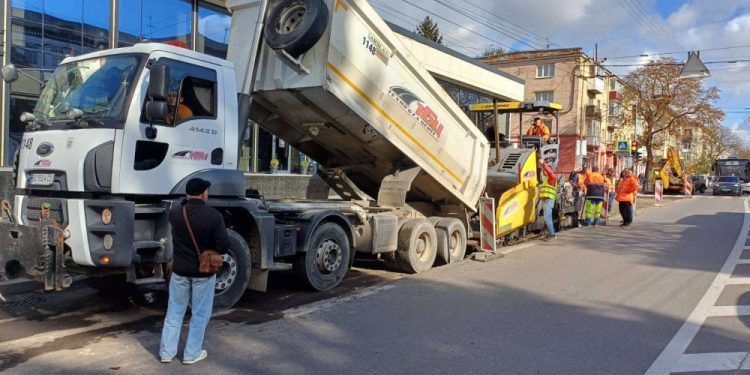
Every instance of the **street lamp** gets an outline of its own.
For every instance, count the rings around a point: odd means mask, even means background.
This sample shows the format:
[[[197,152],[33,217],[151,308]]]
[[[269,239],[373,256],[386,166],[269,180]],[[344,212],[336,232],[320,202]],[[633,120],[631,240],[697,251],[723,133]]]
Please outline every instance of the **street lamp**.
[[[679,79],[705,78],[711,76],[710,71],[706,67],[699,57],[699,51],[689,51],[688,54],[688,60],[683,66],[680,73]]]

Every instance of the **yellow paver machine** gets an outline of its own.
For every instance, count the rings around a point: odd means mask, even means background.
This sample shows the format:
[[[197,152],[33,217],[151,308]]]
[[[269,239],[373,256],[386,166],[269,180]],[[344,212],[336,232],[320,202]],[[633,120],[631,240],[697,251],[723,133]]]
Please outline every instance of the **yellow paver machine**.
[[[478,124],[497,123],[501,115],[510,114],[518,114],[518,129],[520,137],[516,143],[506,140],[504,134],[499,131],[499,127],[494,127],[495,135],[486,133],[491,142],[491,148],[488,169],[486,194],[496,200],[496,233],[501,242],[506,244],[522,238],[529,232],[538,232],[544,229],[543,213],[539,200],[539,187],[543,175],[536,162],[539,156],[556,172],[559,152],[558,124],[559,120],[558,113],[562,108],[561,104],[544,101],[532,102],[504,102],[476,104],[470,107]],[[554,119],[554,128],[547,143],[541,136],[526,135],[523,126],[523,113],[537,114],[541,117]],[[566,212],[564,199],[557,199],[555,222],[560,223],[559,219]],[[558,184],[558,198],[562,198],[562,184]],[[507,125],[506,132],[510,132],[511,126]]]

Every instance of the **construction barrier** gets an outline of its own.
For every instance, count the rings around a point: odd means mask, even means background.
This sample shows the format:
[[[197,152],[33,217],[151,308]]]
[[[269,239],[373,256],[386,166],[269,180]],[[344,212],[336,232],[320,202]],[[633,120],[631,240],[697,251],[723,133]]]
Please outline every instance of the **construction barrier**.
[[[662,206],[663,204],[663,181],[659,180],[656,180],[655,185],[655,201],[654,205],[657,206]]]
[[[480,233],[481,251],[494,252],[497,250],[496,244],[495,231],[496,220],[495,222],[495,202],[493,198],[480,198]]]
[[[692,185],[689,181],[685,183],[684,194],[685,192],[685,197],[688,198],[692,197]]]

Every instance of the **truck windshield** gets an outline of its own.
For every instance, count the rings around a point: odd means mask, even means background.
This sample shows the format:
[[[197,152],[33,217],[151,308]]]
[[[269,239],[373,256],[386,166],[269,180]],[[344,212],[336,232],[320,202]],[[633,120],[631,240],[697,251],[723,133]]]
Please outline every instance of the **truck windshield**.
[[[34,110],[35,122],[41,129],[50,128],[64,129],[86,127],[106,127],[111,128],[122,127],[134,80],[143,59],[141,55],[116,55],[76,61],[59,66],[47,83]],[[77,119],[70,119],[66,113],[73,108],[79,109],[84,114]]]

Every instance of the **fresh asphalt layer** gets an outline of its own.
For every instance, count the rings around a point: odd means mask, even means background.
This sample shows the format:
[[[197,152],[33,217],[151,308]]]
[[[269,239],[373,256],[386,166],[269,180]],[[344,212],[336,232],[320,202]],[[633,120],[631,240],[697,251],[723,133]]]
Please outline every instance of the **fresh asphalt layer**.
[[[120,373],[147,374],[229,374],[240,373],[277,374],[441,374],[644,374],[650,367],[655,374],[676,371],[693,374],[717,370],[742,370],[750,347],[750,320],[743,306],[750,303],[750,271],[750,250],[746,251],[747,224],[742,198],[701,196],[639,211],[631,228],[606,227],[584,228],[560,233],[556,241],[536,243],[487,263],[466,261],[410,277],[384,277],[331,298],[272,311],[273,316],[259,322],[254,314],[264,306],[246,302],[239,309],[218,313],[209,326],[205,347],[210,352],[207,360],[195,365],[159,364],[157,357],[162,311],[142,309],[95,311],[76,324],[63,310],[51,315],[35,310],[53,328],[56,320],[66,321],[66,326],[20,334],[23,327],[37,323],[21,314],[0,316],[0,370],[8,374],[43,373],[80,374]],[[263,294],[250,294],[254,300],[264,298]],[[71,309],[91,307],[84,303]]]

